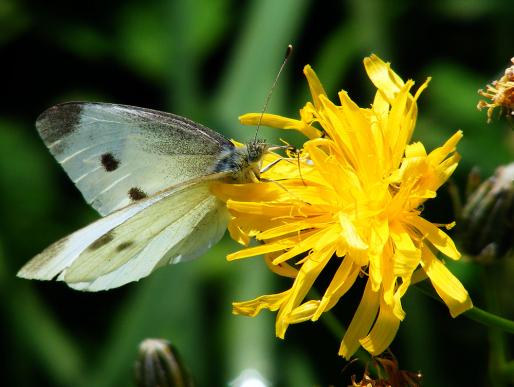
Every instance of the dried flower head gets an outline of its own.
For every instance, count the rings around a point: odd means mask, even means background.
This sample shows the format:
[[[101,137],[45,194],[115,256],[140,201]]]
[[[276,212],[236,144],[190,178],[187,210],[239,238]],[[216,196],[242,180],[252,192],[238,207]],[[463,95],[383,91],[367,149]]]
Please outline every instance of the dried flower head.
[[[371,362],[379,377],[374,377],[368,369],[369,363],[366,369],[361,380],[357,382],[357,378],[354,374],[352,377],[352,385],[349,387],[417,387],[421,386],[422,374],[419,372],[408,371],[400,369],[397,359],[389,352],[389,356],[375,357]]]
[[[486,90],[479,89],[478,93],[489,100],[489,101],[480,100],[477,107],[480,110],[485,107],[487,108],[487,112],[488,122],[491,122],[493,111],[497,108],[501,108],[504,114],[510,117],[514,115],[514,58],[511,58],[512,65],[506,69],[504,75],[498,80],[493,81],[491,84],[486,85]]]

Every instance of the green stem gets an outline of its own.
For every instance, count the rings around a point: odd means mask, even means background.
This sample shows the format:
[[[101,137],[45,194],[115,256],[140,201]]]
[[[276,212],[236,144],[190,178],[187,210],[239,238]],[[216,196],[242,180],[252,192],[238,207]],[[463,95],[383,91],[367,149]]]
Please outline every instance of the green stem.
[[[507,319],[486,311],[475,306],[473,308],[463,313],[463,316],[487,326],[493,328],[497,328],[507,333],[514,334],[514,321]],[[443,302],[435,292],[424,283],[418,284],[414,287],[424,294],[442,303]]]
[[[492,327],[488,330],[489,346],[489,375],[492,386],[497,387],[501,387],[505,386],[502,371],[506,362],[506,353],[504,333],[496,327]],[[500,274],[497,267],[490,267],[485,269],[482,276],[482,280],[484,291],[484,298],[488,309],[496,312],[500,310],[498,298],[498,293],[496,284],[496,280]],[[488,280],[491,278],[495,279],[492,281]]]
[[[497,328],[507,333],[514,334],[514,321],[507,319],[486,311],[475,306],[470,310],[464,313],[463,315],[475,321],[485,325],[493,328]]]

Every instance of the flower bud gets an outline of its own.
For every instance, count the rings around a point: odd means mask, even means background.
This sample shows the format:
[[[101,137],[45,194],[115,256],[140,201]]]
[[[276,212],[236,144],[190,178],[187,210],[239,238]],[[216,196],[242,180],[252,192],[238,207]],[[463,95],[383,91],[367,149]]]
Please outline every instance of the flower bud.
[[[481,184],[469,197],[462,212],[459,224],[461,245],[466,254],[476,257],[477,261],[488,262],[509,254],[513,247],[514,223],[514,162],[506,166],[499,167],[492,176]]]
[[[139,357],[135,364],[135,372],[136,386],[141,387],[193,387],[194,385],[188,372],[185,368],[176,349],[167,341],[162,339],[146,339],[140,343],[139,350]]]

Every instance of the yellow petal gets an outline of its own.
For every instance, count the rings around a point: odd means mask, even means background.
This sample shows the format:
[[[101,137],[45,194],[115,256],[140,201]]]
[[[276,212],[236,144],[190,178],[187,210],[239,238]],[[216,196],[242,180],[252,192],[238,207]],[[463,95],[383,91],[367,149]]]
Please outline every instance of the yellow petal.
[[[316,230],[300,241],[296,244],[289,250],[275,259],[272,264],[278,264],[282,262],[286,261],[303,253],[309,250],[311,250],[316,243],[321,240],[328,236],[328,241],[332,240],[338,236],[333,236],[334,232],[333,227],[329,227],[321,230]]]
[[[249,244],[250,240],[248,233],[245,233],[239,226],[236,221],[230,221],[227,228],[232,239],[241,244],[246,246]]]
[[[305,297],[316,279],[331,258],[334,252],[334,248],[332,246],[328,246],[322,251],[312,253],[302,266],[291,288],[291,293],[287,300],[282,306],[277,316],[276,329],[276,333],[278,337],[283,338],[286,330],[289,324],[290,313],[298,306]]]
[[[357,250],[365,250],[369,247],[362,239],[359,234],[358,231],[347,215],[341,211],[338,216],[341,230],[340,235],[345,241],[349,248]]]
[[[426,157],[427,155],[424,145],[420,142],[416,142],[406,146],[405,152],[405,156],[406,158],[419,157]]]
[[[399,165],[404,154],[407,143],[410,141],[414,127],[414,122],[415,118],[411,117],[406,113],[409,108],[409,103],[412,103],[412,97],[409,91],[413,84],[413,81],[408,81],[399,91],[392,102],[391,109],[388,119],[385,137],[389,138],[391,153],[391,167],[394,168]]]
[[[412,282],[411,281],[412,275],[401,276],[402,282],[400,286],[399,286],[394,294],[394,301],[392,305],[393,309],[393,313],[399,321],[403,321],[406,315],[406,314],[402,307],[401,302],[401,298],[404,296]]]
[[[374,118],[377,124],[381,125],[381,124],[387,117],[389,110],[390,106],[388,101],[384,95],[379,89],[375,94],[373,103],[372,104],[372,111],[374,114]],[[379,133],[384,133],[381,129]]]
[[[468,293],[458,279],[448,270],[444,264],[433,255],[429,249],[425,247],[423,250],[423,259],[422,264],[423,268],[430,279],[436,291],[449,308],[451,316],[455,317],[473,307],[472,302]]]
[[[348,95],[344,90],[338,93],[341,103],[341,109],[338,109],[340,120],[348,131],[351,138],[353,147],[361,151],[359,152],[354,152],[358,161],[360,173],[364,174],[377,172],[376,168],[377,158],[377,151],[374,146],[373,135],[371,131],[371,126],[368,118],[364,113],[362,109],[350,99]],[[374,166],[370,168],[371,164]]]
[[[305,76],[306,76],[309,86],[314,105],[318,109],[320,108],[320,104],[319,97],[321,95],[326,96],[326,93],[322,85],[314,71],[310,65],[305,65],[303,71]]]
[[[446,141],[444,145],[440,147],[433,150],[429,155],[429,159],[432,164],[438,164],[442,162],[450,153],[456,151],[456,146],[460,140],[463,136],[463,131],[459,130]]]
[[[313,139],[304,144],[304,147],[309,154],[315,166],[319,166],[317,169],[324,181],[339,199],[338,201],[342,201],[347,199],[351,199],[355,191],[360,190],[360,179],[352,169],[343,160],[335,157],[335,154],[343,152],[334,141],[326,139]],[[340,155],[347,160],[349,156]],[[340,183],[345,181],[345,185]]]
[[[395,223],[392,230],[391,235],[394,244],[393,271],[396,276],[400,276],[411,275],[421,261],[421,250],[415,246],[410,235],[408,233],[399,223]]]
[[[291,233],[300,231],[305,229],[318,228],[323,228],[334,222],[329,214],[325,214],[320,216],[314,217],[310,217],[306,219],[302,219],[289,222],[288,223],[285,219],[283,224],[276,227],[269,228],[268,230],[264,231],[258,235],[258,239],[263,240],[285,235]]]
[[[354,264],[350,257],[344,257],[331,282],[325,292],[321,301],[312,317],[312,321],[318,320],[322,313],[332,308],[337,302],[351,287],[354,283],[360,270],[360,267]]]
[[[284,190],[274,184],[253,183],[241,184],[227,184],[219,182],[214,182],[210,187],[212,192],[223,201],[227,202],[228,200],[237,201],[247,201],[249,197],[254,201],[258,201],[273,200],[283,194]]]
[[[452,239],[444,232],[433,224],[419,216],[409,216],[408,221],[414,227],[422,234],[423,238],[425,238],[436,248],[451,259],[458,260],[461,255],[457,249]]]
[[[240,250],[236,252],[227,255],[227,260],[230,261],[250,257],[269,253],[287,249],[293,245],[291,244],[285,243],[281,239],[279,242],[273,243],[264,244],[257,246]]]
[[[368,76],[372,82],[386,97],[388,101],[392,101],[395,97],[395,96],[404,85],[404,83],[400,77],[390,68],[390,64],[383,61],[377,56],[374,54],[364,59],[364,63]]]
[[[360,303],[350,324],[346,333],[343,338],[339,351],[339,354],[348,360],[356,352],[360,345],[359,340],[367,335],[376,317],[379,306],[379,293],[372,291],[371,281],[368,280]]]
[[[414,100],[417,100],[422,92],[427,88],[432,78],[431,77],[427,77],[427,78],[423,84],[419,87],[414,96]]]
[[[384,303],[381,303],[379,313],[376,321],[371,331],[368,336],[360,340],[360,344],[371,354],[374,356],[379,355],[387,349],[393,340],[398,330],[401,321],[395,316],[391,308]]]
[[[356,168],[358,164],[356,156],[357,152],[361,151],[355,142],[355,134],[352,135],[351,128],[347,127],[341,117],[341,110],[335,105],[326,96],[321,96],[320,100],[323,109],[320,113],[321,117],[327,122],[323,126],[326,132],[334,142],[334,148],[340,152],[348,162],[352,166]]]
[[[370,279],[372,283],[374,291],[378,291],[382,282],[383,271],[382,262],[384,251],[384,247],[388,241],[389,237],[389,228],[387,219],[378,219],[371,225],[371,229],[369,245],[370,246],[369,253],[369,271]]]
[[[229,231],[236,241],[248,245],[245,239],[254,237],[258,235],[260,231],[269,227],[272,228],[284,222],[279,219],[272,220],[257,216],[249,216],[246,214],[239,213],[235,211],[232,211],[232,217],[229,223]]]
[[[318,215],[317,209],[307,205],[302,205],[302,203],[279,203],[267,202],[263,203],[257,202],[242,202],[229,200],[227,203],[227,207],[232,210],[250,215],[255,215],[271,217],[272,219],[276,219],[282,217],[292,218],[297,216],[300,217],[306,217],[310,215]]]
[[[309,138],[316,138],[321,136],[321,132],[303,120],[298,120],[267,113],[262,114],[260,113],[248,113],[239,117],[240,123],[244,125],[258,125],[260,120],[261,125],[275,128],[296,130],[302,133]]]
[[[271,262],[280,254],[276,253],[270,253],[265,255],[265,262],[270,270],[277,274],[281,276],[292,278],[296,278],[298,271],[297,269],[285,262],[275,265]]]
[[[297,307],[289,314],[288,319],[288,323],[293,324],[303,322],[311,319],[313,315],[316,311],[319,305],[320,301],[318,300],[310,300]]]
[[[243,302],[235,302],[232,304],[233,308],[233,314],[240,315],[244,315],[254,317],[263,309],[268,309],[272,311],[275,311],[279,309],[281,305],[287,298],[291,290],[288,290],[281,293],[269,295],[264,295],[252,300]]]
[[[394,275],[393,268],[393,264],[394,254],[393,247],[392,243],[387,243],[384,247],[381,257],[381,281],[379,290],[381,290],[382,298],[388,305],[393,305],[395,301],[394,300],[394,295],[397,285],[397,276]],[[369,271],[371,274],[371,266]]]

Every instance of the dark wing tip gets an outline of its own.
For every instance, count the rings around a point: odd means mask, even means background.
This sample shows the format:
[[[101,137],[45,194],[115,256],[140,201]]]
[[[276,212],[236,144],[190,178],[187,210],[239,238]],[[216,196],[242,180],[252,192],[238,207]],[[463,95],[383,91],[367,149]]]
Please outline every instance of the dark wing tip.
[[[46,145],[49,145],[71,133],[77,129],[83,107],[87,103],[73,102],[58,104],[44,111],[36,120],[36,127]]]

